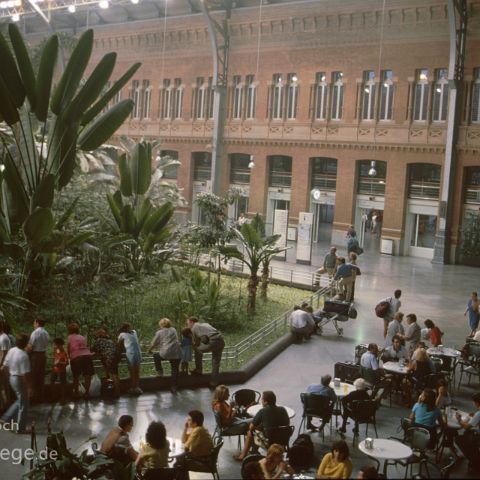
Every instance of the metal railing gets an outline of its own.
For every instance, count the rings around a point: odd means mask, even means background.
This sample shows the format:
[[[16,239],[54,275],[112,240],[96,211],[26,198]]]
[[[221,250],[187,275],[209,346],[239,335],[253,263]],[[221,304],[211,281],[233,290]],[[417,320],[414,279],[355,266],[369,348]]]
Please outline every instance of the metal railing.
[[[480,186],[467,186],[465,189],[465,203],[478,204],[480,204]]]

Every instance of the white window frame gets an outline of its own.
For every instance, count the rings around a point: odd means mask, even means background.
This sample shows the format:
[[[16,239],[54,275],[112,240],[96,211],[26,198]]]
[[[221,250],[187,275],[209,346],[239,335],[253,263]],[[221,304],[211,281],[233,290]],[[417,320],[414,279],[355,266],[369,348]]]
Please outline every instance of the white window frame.
[[[199,83],[201,78],[203,82],[203,77],[199,77],[197,80],[196,94],[195,103],[195,120],[205,120],[205,107],[206,87],[205,83]]]
[[[429,92],[428,73],[428,69],[420,69],[417,74],[417,80],[415,85],[414,98],[413,112],[412,113],[413,117],[413,121],[418,122],[427,122],[428,98]],[[418,104],[418,116],[416,114]]]
[[[375,71],[365,71],[364,74],[364,81],[362,85],[362,115],[361,117],[363,121],[371,121],[375,120],[376,87],[375,76]]]
[[[254,75],[247,75],[246,79],[248,85],[247,92],[246,119],[254,119],[256,114],[256,88],[255,79]]]
[[[184,88],[181,82],[180,78],[174,80],[174,96],[173,115],[172,113],[173,119],[181,119],[183,112],[183,106]]]
[[[134,105],[132,111],[132,119],[137,120],[140,118],[141,110],[141,92],[140,83],[137,79],[132,82],[132,99],[134,103]]]
[[[289,73],[287,77],[288,86],[287,91],[287,119],[292,120],[296,119],[297,108],[298,102],[298,94],[299,90],[298,85],[298,76],[294,73]]]
[[[283,119],[283,90],[284,88],[281,74],[274,74],[272,89],[272,111],[271,116],[272,120],[279,120]]]
[[[241,76],[236,75],[234,78],[233,104],[232,114],[232,118],[237,120],[242,118],[242,114],[243,96],[243,85],[241,81]]]
[[[319,72],[317,75],[315,87],[315,93],[314,118],[317,120],[326,120],[327,114],[328,88],[328,84],[326,81],[326,74],[323,72]]]
[[[437,78],[435,83],[433,95],[432,110],[432,122],[439,123],[443,123],[447,121],[449,87],[448,82],[448,69],[439,69],[436,73]]]
[[[379,100],[380,102],[378,113],[379,117],[379,121],[389,121],[393,119],[394,88],[393,76],[393,72],[390,70],[384,70],[381,75],[380,98]]]
[[[339,71],[332,73],[332,93],[331,116],[331,120],[337,121],[342,119],[343,115],[344,90],[343,77],[343,73]]]
[[[142,118],[145,119],[150,119],[151,107],[151,88],[150,81],[148,80],[144,80],[143,83],[142,95],[143,99],[142,104]]]

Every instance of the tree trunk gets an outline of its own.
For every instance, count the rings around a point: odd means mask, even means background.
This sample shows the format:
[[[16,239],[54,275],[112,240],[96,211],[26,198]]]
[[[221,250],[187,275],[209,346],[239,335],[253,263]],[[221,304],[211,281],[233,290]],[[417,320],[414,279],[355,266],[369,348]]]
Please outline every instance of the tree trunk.
[[[258,277],[255,273],[250,276],[248,284],[248,294],[247,313],[249,314],[253,314],[255,313],[256,303],[256,297],[258,281],[259,281]]]
[[[265,299],[267,298],[267,294],[269,279],[269,261],[265,261],[262,266],[261,287],[261,296],[264,300]]]

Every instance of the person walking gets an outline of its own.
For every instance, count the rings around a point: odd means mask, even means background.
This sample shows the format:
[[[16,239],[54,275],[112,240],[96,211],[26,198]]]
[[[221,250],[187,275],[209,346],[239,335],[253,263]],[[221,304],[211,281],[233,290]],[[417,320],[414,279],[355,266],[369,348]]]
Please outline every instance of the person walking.
[[[171,321],[167,318],[162,318],[159,322],[160,329],[157,331],[152,341],[148,350],[149,353],[158,348],[159,351],[153,353],[153,357],[158,377],[159,376],[163,376],[162,360],[169,360],[171,367],[171,372],[172,382],[171,389],[172,393],[176,393],[178,386],[179,367],[182,355],[181,345],[178,339],[176,329],[171,326]]]
[[[390,323],[394,318],[396,314],[399,310],[401,306],[400,298],[403,292],[399,289],[397,289],[392,297],[388,297],[381,300],[379,303],[385,302],[389,303],[390,306],[386,314],[383,319],[384,321],[384,330],[383,335],[386,339],[388,331],[388,327]]]
[[[187,326],[191,329],[193,342],[195,362],[195,368],[190,374],[202,374],[203,368],[203,353],[208,352],[212,352],[212,369],[210,386],[214,388],[218,385],[219,379],[219,372],[222,354],[225,344],[223,336],[220,332],[211,325],[205,322],[200,323],[197,317],[192,316],[187,319]]]
[[[40,316],[35,319],[33,326],[35,327],[30,337],[26,350],[30,355],[31,366],[33,386],[33,390],[32,403],[40,403],[43,398],[43,394],[46,371],[46,354],[49,342],[49,334],[45,329],[46,319]]]
[[[473,337],[478,327],[480,315],[478,293],[475,291],[471,293],[471,296],[467,303],[467,307],[464,313],[466,317],[468,313],[468,318],[469,326],[471,331],[468,337]]]
[[[26,427],[29,402],[29,394],[32,390],[31,375],[31,364],[29,356],[25,351],[29,341],[28,335],[24,334],[19,334],[16,339],[16,347],[11,348],[8,352],[4,360],[3,367],[8,371],[10,384],[16,396],[16,400],[3,415],[0,420],[0,424],[16,421],[17,433],[31,433]]]
[[[331,282],[335,274],[337,263],[337,257],[336,252],[337,250],[335,246],[331,246],[328,254],[324,258],[323,266],[315,271],[315,279],[314,286],[318,287],[320,284],[320,276],[325,273],[328,274],[329,280]]]

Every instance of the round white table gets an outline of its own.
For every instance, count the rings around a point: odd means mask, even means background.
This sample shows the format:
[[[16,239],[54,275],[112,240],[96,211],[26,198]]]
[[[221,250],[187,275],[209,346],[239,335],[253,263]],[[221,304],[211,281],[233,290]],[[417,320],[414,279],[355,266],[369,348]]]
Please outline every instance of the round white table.
[[[448,429],[449,428],[456,430],[459,430],[463,428],[458,422],[456,416],[458,412],[461,416],[462,421],[466,422],[470,419],[469,414],[463,411],[455,409],[452,409],[452,407],[448,407],[450,408],[449,413],[450,414],[446,415]]]
[[[333,381],[332,381],[329,386],[335,391],[335,393],[338,398],[342,398],[349,394],[350,393],[356,390],[355,386],[344,382],[340,382],[340,385],[336,388]]]
[[[449,347],[445,347],[441,346],[443,347],[431,347],[427,349],[427,353],[430,355],[437,356],[442,356],[456,358],[460,357],[461,353],[461,352],[453,348]]]
[[[365,448],[365,440],[361,441],[358,445],[359,450],[371,458],[376,459],[379,465],[379,459],[384,461],[383,473],[386,477],[386,471],[387,467],[386,460],[399,460],[407,458],[411,456],[413,452],[410,447],[396,440],[373,438],[374,443],[373,448],[369,449]]]
[[[248,415],[252,416],[253,418],[263,407],[263,405],[259,404],[255,404],[257,405],[250,406],[247,410]],[[291,408],[286,406],[280,405],[281,406],[286,410],[288,415],[290,419],[294,417],[295,417],[295,411]]]
[[[406,375],[408,372],[408,368],[404,365],[400,365],[400,362],[389,361],[384,363],[382,367],[385,371],[401,375]]]

